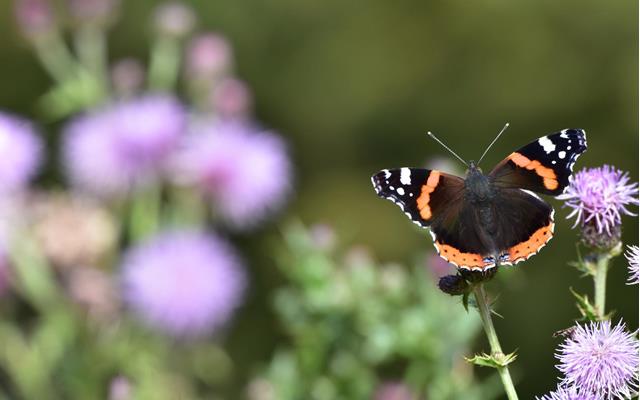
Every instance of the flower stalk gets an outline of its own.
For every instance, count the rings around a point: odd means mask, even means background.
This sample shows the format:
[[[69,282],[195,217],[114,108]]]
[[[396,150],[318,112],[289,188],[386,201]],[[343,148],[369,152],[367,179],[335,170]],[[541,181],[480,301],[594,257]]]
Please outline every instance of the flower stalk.
[[[598,320],[602,320],[606,319],[606,311],[605,307],[606,295],[606,281],[609,265],[609,257],[605,256],[601,256],[598,260],[596,265],[594,277],[594,293],[597,316]]]
[[[518,400],[517,393],[508,369],[508,364],[510,357],[505,355],[501,348],[495,328],[492,321],[491,312],[487,297],[483,283],[479,283],[473,289],[478,309],[491,349],[491,357],[496,361],[494,365],[500,376],[506,395],[509,400]]]

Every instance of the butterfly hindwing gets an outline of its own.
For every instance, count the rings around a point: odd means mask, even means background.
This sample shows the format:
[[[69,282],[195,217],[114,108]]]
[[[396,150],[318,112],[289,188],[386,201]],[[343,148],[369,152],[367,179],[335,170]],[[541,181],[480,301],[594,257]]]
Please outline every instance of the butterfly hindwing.
[[[538,139],[512,153],[494,168],[489,175],[495,185],[502,188],[520,188],[544,194],[557,196],[561,194],[568,184],[575,160],[587,149],[586,135],[583,129],[566,129],[561,131]]]
[[[461,201],[464,190],[464,182],[461,178],[435,170],[405,167],[396,169],[385,169],[372,176],[371,180],[378,196],[392,201],[399,206],[412,221],[422,227],[426,227],[445,214],[445,212],[450,212],[455,205]]]
[[[496,194],[494,202],[496,231],[492,236],[500,257],[501,264],[506,265],[516,264],[527,259],[538,252],[553,237],[554,225],[554,210],[549,204],[534,193],[523,189],[499,189]]]

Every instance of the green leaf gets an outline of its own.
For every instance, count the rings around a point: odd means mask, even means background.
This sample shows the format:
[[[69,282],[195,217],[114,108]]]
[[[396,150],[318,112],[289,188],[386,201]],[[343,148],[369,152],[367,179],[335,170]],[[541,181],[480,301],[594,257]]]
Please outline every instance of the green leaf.
[[[469,304],[469,293],[465,293],[464,295],[463,293],[462,302],[464,307],[467,312],[470,310],[468,310]]]
[[[591,304],[589,300],[587,295],[581,295],[573,290],[574,289],[570,287],[571,292],[577,301],[577,306],[584,320],[589,321],[597,321],[598,319],[597,313],[594,305]]]
[[[465,360],[470,363],[480,366],[495,368],[501,368],[506,366],[514,361],[517,357],[516,353],[515,352],[508,354],[497,353],[490,355],[485,353],[479,354],[474,355],[474,357],[470,358],[465,357]]]

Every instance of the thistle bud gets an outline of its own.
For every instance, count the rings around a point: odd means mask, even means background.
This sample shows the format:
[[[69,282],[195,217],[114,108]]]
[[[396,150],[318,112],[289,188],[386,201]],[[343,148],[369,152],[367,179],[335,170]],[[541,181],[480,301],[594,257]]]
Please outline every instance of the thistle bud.
[[[177,2],[168,2],[161,5],[155,10],[154,24],[156,29],[160,34],[177,37],[183,37],[189,34],[195,26],[196,18],[192,9],[183,3],[175,1]]]
[[[470,286],[466,280],[460,275],[447,275],[440,278],[438,285],[439,289],[445,293],[454,296],[458,295],[462,295],[466,293],[470,290]]]

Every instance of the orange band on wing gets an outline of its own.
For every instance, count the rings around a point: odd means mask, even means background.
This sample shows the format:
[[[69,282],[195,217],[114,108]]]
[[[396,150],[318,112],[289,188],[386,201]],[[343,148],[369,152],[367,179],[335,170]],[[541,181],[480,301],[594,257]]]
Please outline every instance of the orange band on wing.
[[[543,178],[543,184],[546,189],[550,190],[554,190],[558,188],[559,184],[557,180],[557,177],[553,169],[545,167],[538,161],[533,161],[519,153],[515,152],[508,157],[513,163],[519,167],[534,171],[537,175]]]
[[[439,255],[447,261],[454,264],[458,267],[463,268],[478,269],[482,270],[489,267],[493,267],[496,264],[485,262],[480,254],[469,253],[465,253],[451,246],[438,242],[434,242]]]
[[[508,250],[510,262],[515,263],[525,260],[540,250],[553,236],[553,231],[554,223],[552,220],[548,225],[538,229],[531,235],[529,239],[510,248]]]
[[[440,175],[440,171],[431,171],[425,184],[422,186],[420,195],[417,199],[417,206],[420,211],[420,216],[425,220],[429,220],[433,214],[429,205],[430,199],[430,195],[435,189],[439,183]]]

